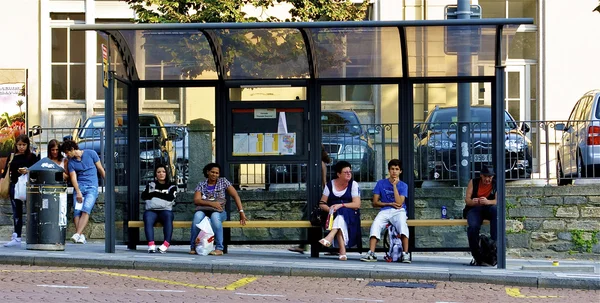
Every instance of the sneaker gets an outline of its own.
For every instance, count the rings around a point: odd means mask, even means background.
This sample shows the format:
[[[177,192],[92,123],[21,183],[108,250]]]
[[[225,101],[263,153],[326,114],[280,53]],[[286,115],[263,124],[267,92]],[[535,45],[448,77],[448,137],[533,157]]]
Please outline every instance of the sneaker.
[[[8,242],[4,244],[4,247],[20,246],[22,241],[20,237],[19,236],[18,238],[16,233],[13,233],[11,236],[11,240]]]
[[[71,237],[71,239],[73,243],[77,243],[79,241],[80,235],[76,233]]]
[[[473,258],[469,265],[472,266],[482,266],[482,263],[481,263],[477,261]]]
[[[81,234],[78,238],[76,243],[79,244],[85,244],[87,243],[85,235]]]
[[[148,248],[148,253],[155,253],[156,251],[156,246],[154,245],[149,245]]]
[[[159,246],[158,251],[163,254],[166,253],[167,249],[168,251],[168,247],[163,244],[164,245]]]
[[[360,260],[366,262],[377,262],[377,258],[375,254],[372,252],[368,252],[366,256],[361,258]]]
[[[402,253],[401,262],[404,263],[411,263],[411,257],[410,253],[404,252]]]

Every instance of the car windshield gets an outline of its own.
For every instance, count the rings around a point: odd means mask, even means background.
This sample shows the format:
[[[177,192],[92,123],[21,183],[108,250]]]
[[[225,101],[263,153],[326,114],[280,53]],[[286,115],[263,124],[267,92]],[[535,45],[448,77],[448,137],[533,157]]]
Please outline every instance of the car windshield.
[[[330,134],[335,134],[342,133],[356,135],[360,135],[362,131],[360,123],[356,115],[350,111],[345,112],[323,112],[321,116],[322,125],[323,129],[323,133]]]
[[[95,117],[87,120],[87,121],[83,127],[79,136],[81,138],[99,138],[105,126],[105,122],[103,117]]]
[[[434,111],[430,117],[428,126],[430,130],[455,129],[458,121],[457,108],[445,108]],[[471,128],[475,130],[491,130],[492,125],[491,122],[491,109],[486,107],[476,107],[471,109]],[[505,129],[510,130],[517,129],[517,125],[513,118],[507,113],[505,113]]]
[[[105,121],[104,116],[99,116],[97,117],[93,117],[87,120],[84,125],[79,136],[81,138],[99,138],[101,133],[105,127]],[[139,116],[139,124],[140,138],[159,137],[160,133],[158,121],[154,117],[148,116]],[[115,136],[124,136],[126,133],[124,128],[127,126],[127,118],[117,118],[117,126],[115,129]]]

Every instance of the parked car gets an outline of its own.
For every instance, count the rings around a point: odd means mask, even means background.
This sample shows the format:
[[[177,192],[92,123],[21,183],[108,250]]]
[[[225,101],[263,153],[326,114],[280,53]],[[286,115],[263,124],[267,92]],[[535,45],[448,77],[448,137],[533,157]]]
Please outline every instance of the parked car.
[[[374,160],[375,154],[369,136],[368,131],[361,123],[357,115],[354,111],[346,110],[323,110],[321,115],[322,129],[322,143],[332,160],[328,168],[329,178],[330,179],[336,176],[331,168],[337,161],[344,160],[349,162],[352,166],[353,176],[356,181],[368,182],[373,181],[375,164]],[[289,183],[306,182],[306,165],[290,164],[272,164],[267,169],[266,183],[270,184],[283,183]],[[320,153],[320,148],[315,151]]]
[[[600,177],[600,108],[599,104],[600,94],[600,90],[592,90],[583,95],[577,102],[572,110],[567,123],[557,123],[555,129],[563,132],[557,151],[556,160],[556,165],[557,181],[558,185],[564,185],[572,183],[573,178]]]
[[[173,138],[172,142],[174,147],[175,159],[175,165],[177,180],[178,185],[186,185],[189,177],[189,139],[187,127],[185,125],[171,124],[165,124],[168,134]]]
[[[168,134],[166,129],[160,117],[154,114],[140,114],[139,117],[140,178],[142,182],[147,182],[154,179],[153,172],[156,164],[163,164],[167,165],[172,180],[176,180],[174,163],[175,163],[172,139]],[[93,149],[100,155],[105,155],[105,117],[102,115],[90,117],[83,122],[83,126],[81,126],[81,120],[78,121],[72,135],[63,137],[63,139],[70,139],[78,143],[80,149]],[[118,183],[126,182],[128,154],[128,143],[126,135],[127,117],[123,116],[117,119],[118,123],[123,127],[116,127],[114,136],[115,144],[115,169],[123,173],[117,173],[119,178]]]
[[[457,178],[458,161],[457,148],[457,107],[436,108],[428,116],[425,122],[415,125],[414,132],[416,137],[415,158],[415,164],[416,178],[423,180],[451,180]],[[532,150],[531,141],[525,136],[530,128],[525,122],[520,127],[509,113],[505,111],[505,146],[506,160],[504,169],[508,178],[530,178],[532,170]],[[491,164],[493,143],[492,139],[491,108],[487,106],[471,106],[470,140],[469,153],[471,157],[471,171],[478,173],[484,164]]]

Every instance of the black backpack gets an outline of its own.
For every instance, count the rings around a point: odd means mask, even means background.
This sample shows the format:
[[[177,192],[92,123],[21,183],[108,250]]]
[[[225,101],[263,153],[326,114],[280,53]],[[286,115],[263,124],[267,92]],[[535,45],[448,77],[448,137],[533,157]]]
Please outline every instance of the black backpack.
[[[479,239],[480,252],[480,256],[481,260],[478,260],[492,266],[497,266],[497,249],[495,241],[488,236],[484,234],[480,234]]]

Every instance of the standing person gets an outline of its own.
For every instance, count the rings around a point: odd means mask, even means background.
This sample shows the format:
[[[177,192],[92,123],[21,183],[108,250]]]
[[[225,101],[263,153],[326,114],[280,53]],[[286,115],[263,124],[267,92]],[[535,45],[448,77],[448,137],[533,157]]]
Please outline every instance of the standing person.
[[[196,206],[196,211],[193,217],[191,229],[191,238],[190,242],[191,246],[190,254],[196,254],[196,239],[200,231],[196,225],[200,223],[205,217],[209,217],[211,225],[215,235],[215,249],[208,254],[218,256],[223,255],[223,229],[222,222],[227,219],[227,214],[225,210],[225,196],[227,192],[234,200],[238,209],[240,218],[240,224],[245,225],[247,220],[242,205],[241,200],[237,192],[230,182],[225,178],[220,176],[220,166],[216,163],[209,163],[203,169],[203,174],[207,179],[199,183],[195,189],[194,200]]]
[[[352,247],[356,245],[361,241],[360,220],[360,208],[361,204],[360,195],[360,190],[357,182],[352,179],[352,175],[351,164],[346,161],[340,161],[335,164],[334,169],[338,177],[328,182],[324,190],[319,204],[322,210],[326,212],[333,210],[335,216],[332,228],[325,238],[318,240],[320,244],[326,247],[329,247],[335,244],[339,247],[339,260],[343,261],[347,261],[346,251],[346,247]]]
[[[80,150],[76,142],[68,140],[63,143],[63,149],[69,159],[68,164],[68,171],[75,192],[74,199],[74,220],[76,231],[71,238],[74,243],[85,244],[86,240],[85,235],[83,235],[83,231],[89,221],[89,217],[98,196],[98,173],[100,173],[101,177],[105,179],[105,171],[100,161],[98,154],[93,150]]]
[[[408,192],[408,185],[399,179],[402,172],[402,162],[397,159],[391,159],[388,164],[388,169],[389,177],[378,181],[373,191],[373,195],[372,206],[382,208],[373,221],[370,231],[369,250],[366,256],[360,259],[361,261],[372,262],[376,262],[378,257],[374,254],[377,242],[380,238],[382,230],[386,228],[387,224],[392,224],[396,229],[400,235],[403,249],[401,260],[404,263],[411,263],[410,256],[408,252],[408,246],[409,232],[407,223],[406,206],[405,202]]]
[[[479,242],[479,233],[484,219],[490,220],[490,229],[491,237],[494,242],[497,240],[497,209],[496,205],[497,197],[496,183],[494,177],[495,175],[493,167],[487,166],[483,166],[479,178],[472,179],[468,185],[465,198],[466,205],[463,211],[463,215],[467,220],[468,227],[467,232],[469,246],[473,259],[469,265],[476,266],[489,265],[483,263],[481,256]]]
[[[65,181],[69,179],[68,170],[68,162],[67,158],[63,155],[62,151],[62,147],[57,139],[53,139],[48,142],[47,157],[55,163],[64,169],[63,178]]]
[[[322,143],[321,156],[322,161],[321,165],[322,187],[324,189],[326,185],[327,179],[327,164],[331,163],[331,159]],[[300,244],[300,245],[287,249],[290,251],[299,253],[303,254],[308,248],[308,244]],[[307,215],[307,211],[308,203],[305,203],[302,209],[303,215],[301,220],[308,220]],[[300,238],[302,239],[306,238],[306,229],[301,229],[300,234]]]
[[[28,169],[40,159],[34,154],[30,152],[30,138],[26,135],[22,134],[17,137],[13,153],[8,160],[1,176],[0,180],[6,177],[10,178],[9,195],[13,213],[13,232],[11,236],[11,240],[4,245],[5,247],[20,246],[22,241],[23,211],[23,201],[14,198],[15,190],[14,189],[19,177],[24,174],[28,173]]]
[[[146,205],[146,209],[143,216],[145,236],[148,242],[148,253],[156,253],[156,246],[154,240],[154,225],[157,221],[163,224],[164,242],[158,249],[160,253],[166,253],[170,245],[173,229],[173,225],[174,215],[172,211],[175,201],[177,190],[177,186],[169,180],[165,164],[160,164],[155,167],[154,174],[154,181],[150,182],[146,186],[145,190],[141,193],[141,199],[145,200]]]

